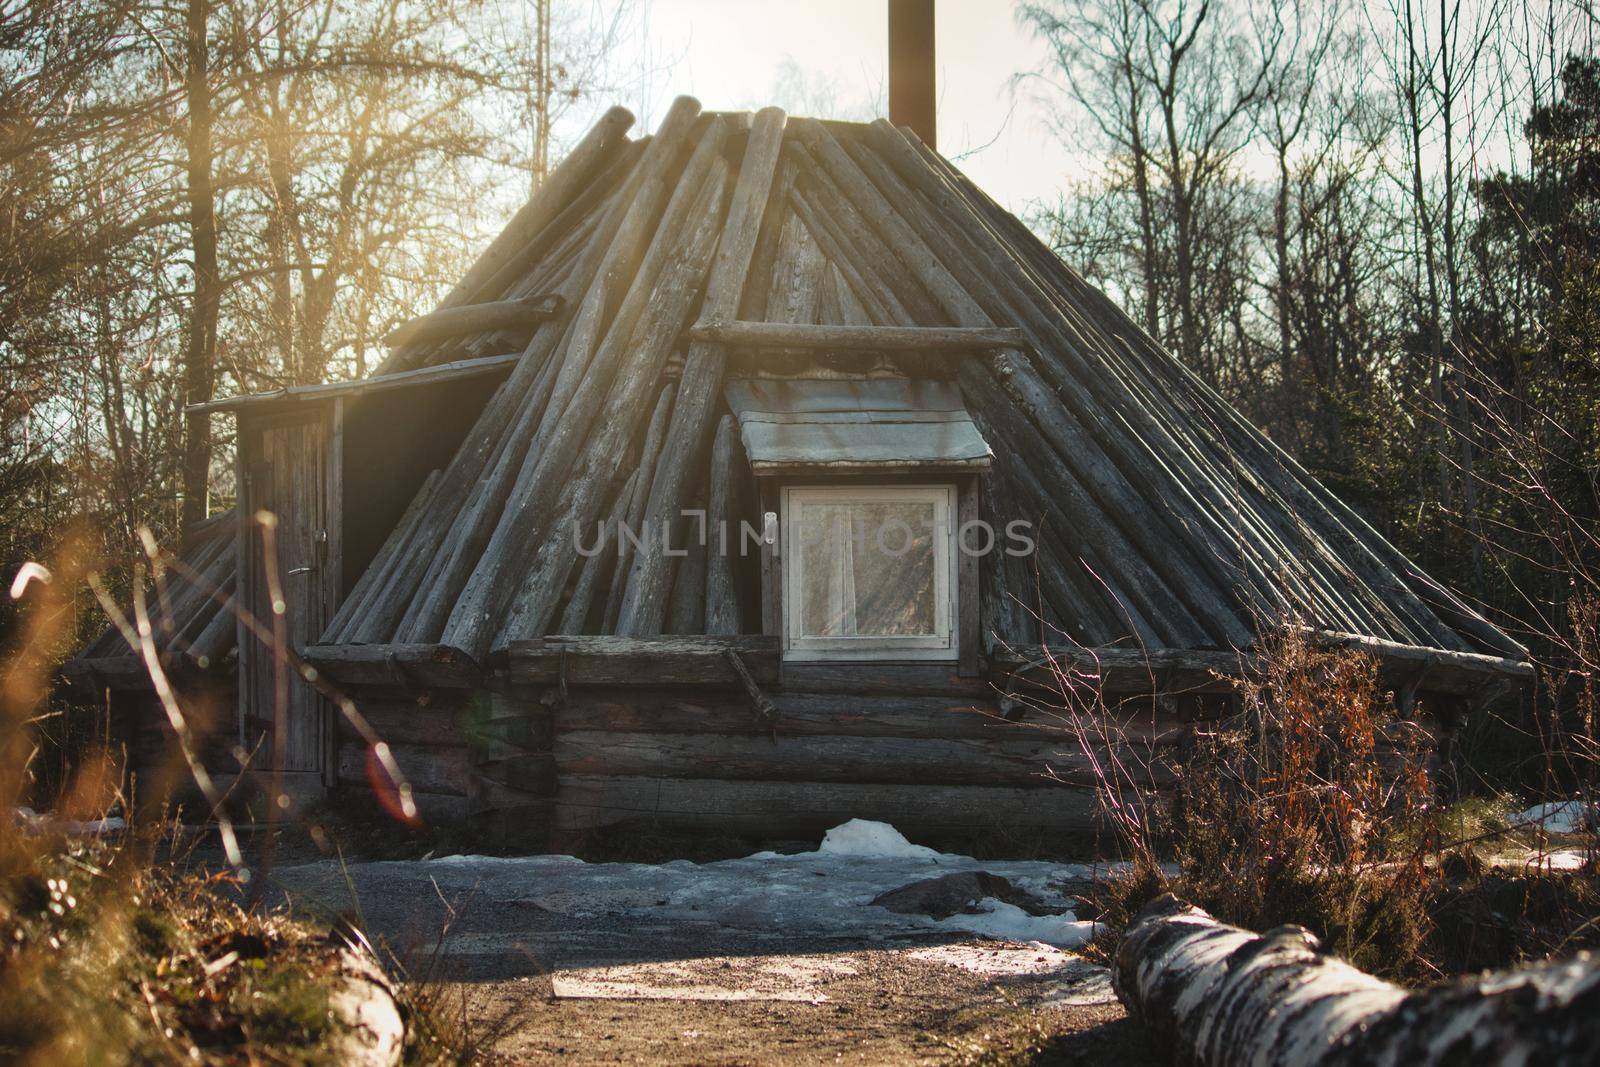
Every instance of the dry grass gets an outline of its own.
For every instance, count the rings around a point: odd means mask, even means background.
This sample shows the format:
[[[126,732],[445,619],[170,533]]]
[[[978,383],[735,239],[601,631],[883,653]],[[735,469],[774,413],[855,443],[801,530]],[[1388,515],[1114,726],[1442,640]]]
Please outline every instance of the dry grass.
[[[180,1062],[211,1064],[329,1063],[328,1039],[341,1024],[330,1012],[325,982],[343,938],[324,924],[249,903],[263,875],[244,864],[239,843],[225,822],[205,833],[225,837],[221,865],[190,862],[196,834],[149,815],[164,810],[163,797],[140,797],[145,823],[109,833],[85,833],[81,822],[132,812],[120,753],[108,746],[105,725],[53,704],[54,670],[81,638],[78,616],[86,569],[70,550],[12,590],[22,618],[0,655],[0,1061],[46,1066]],[[483,1062],[445,987],[423,978],[396,990],[408,1024],[407,1062],[435,1064]],[[186,731],[187,710],[170,690],[162,695],[184,749],[176,778],[205,779]],[[141,602],[130,625],[136,648],[151,626]],[[16,814],[24,805],[53,813],[49,819],[27,820]]]
[[[1593,871],[1547,876],[1518,909],[1492,934],[1482,930],[1477,952],[1458,952],[1463,914],[1480,923],[1494,913],[1473,894],[1513,896],[1490,880],[1488,866],[1441,862],[1446,853],[1470,856],[1472,846],[1524,837],[1503,822],[1505,802],[1474,801],[1441,810],[1430,770],[1434,741],[1419,724],[1400,717],[1391,693],[1379,685],[1377,661],[1358,652],[1317,647],[1301,627],[1284,625],[1260,645],[1257,680],[1240,684],[1227,713],[1197,725],[1193,737],[1175,750],[1100,758],[1097,791],[1102,812],[1133,864],[1132,876],[1100,885],[1092,900],[1102,921],[1119,930],[1154,896],[1171,891],[1231,923],[1258,930],[1294,922],[1314,930],[1329,948],[1365,970],[1399,981],[1422,982],[1515,955],[1506,939],[1525,947],[1521,958],[1535,958],[1563,943],[1568,951],[1594,938],[1581,919],[1595,898]],[[1113,751],[1115,714],[1083,679],[1058,671],[1056,710],[1096,752]],[[1157,762],[1176,779],[1166,803],[1153,803],[1139,784]],[[1108,959],[1116,939],[1103,937],[1089,952]]]

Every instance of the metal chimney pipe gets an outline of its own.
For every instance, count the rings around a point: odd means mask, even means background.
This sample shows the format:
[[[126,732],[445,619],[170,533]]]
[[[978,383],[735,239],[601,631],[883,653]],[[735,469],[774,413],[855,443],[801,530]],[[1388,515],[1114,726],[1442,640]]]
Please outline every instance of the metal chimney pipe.
[[[889,72],[889,119],[896,125],[908,126],[931,148],[936,148],[935,40],[934,0],[888,0]]]

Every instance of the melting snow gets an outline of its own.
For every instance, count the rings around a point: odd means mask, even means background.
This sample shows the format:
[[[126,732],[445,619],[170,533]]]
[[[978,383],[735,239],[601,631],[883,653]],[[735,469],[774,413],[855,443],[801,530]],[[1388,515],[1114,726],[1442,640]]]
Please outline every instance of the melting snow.
[[[1594,805],[1588,805],[1576,800],[1537,804],[1519,814],[1512,816],[1510,822],[1514,825],[1537,825],[1552,833],[1581,833],[1587,824],[1600,823],[1600,810]]]
[[[816,854],[822,855],[892,858],[927,859],[937,862],[945,856],[929,847],[912,844],[897,830],[887,823],[858,819],[852,819],[827,831]]]
[[[1104,930],[1103,925],[1089,921],[1078,921],[1072,911],[1065,911],[1055,915],[1035,916],[1014,905],[987,897],[977,906],[982,910],[977,914],[959,914],[933,922],[938,928],[959,930],[994,938],[1019,941],[1039,942],[1064,948],[1075,948],[1087,943]]]

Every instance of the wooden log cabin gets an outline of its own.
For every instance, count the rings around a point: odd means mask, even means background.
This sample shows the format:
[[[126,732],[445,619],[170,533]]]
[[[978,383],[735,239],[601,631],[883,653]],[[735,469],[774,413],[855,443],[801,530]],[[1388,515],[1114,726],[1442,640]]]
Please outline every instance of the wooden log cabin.
[[[1035,708],[1045,649],[1107,696],[1113,743],[1167,744],[1251,663],[1262,634],[1287,619],[1377,655],[1402,704],[1453,710],[1492,699],[1529,674],[1525,650],[1405,558],[905,125],[709,112],[681,97],[650,136],[631,137],[627,111],[606,113],[434,312],[396,332],[391,357],[369,378],[220,400],[207,408],[237,419],[239,507],[196,528],[167,573],[158,651],[180,690],[210,702],[213,770],[280,765],[297,792],[472,824],[492,839],[534,846],[629,821],[773,837],[814,834],[851,816],[886,820],[915,836],[999,827],[1081,832],[1095,819],[1089,761],[1075,732]],[[67,665],[78,691],[110,702],[139,760],[152,761],[174,743],[142,662],[113,631]]]

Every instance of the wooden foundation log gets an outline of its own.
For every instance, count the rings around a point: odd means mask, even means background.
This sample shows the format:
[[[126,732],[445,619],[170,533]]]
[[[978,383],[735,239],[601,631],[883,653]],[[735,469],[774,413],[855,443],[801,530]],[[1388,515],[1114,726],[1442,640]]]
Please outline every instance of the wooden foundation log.
[[[302,657],[326,677],[343,684],[388,686],[400,689],[453,688],[474,688],[484,679],[483,671],[472,659],[453,647],[434,644],[345,645],[310,645],[303,650]]]
[[[713,735],[697,733],[628,733],[562,730],[555,735],[554,764],[560,775],[601,775],[661,778],[712,778],[741,781],[935,784],[1034,787],[1056,781],[1091,787],[1095,784],[1094,764],[1074,737],[1015,730],[1009,736],[997,727],[994,739],[937,739],[910,737]],[[1156,787],[1171,784],[1172,774],[1129,748],[1116,754],[1140,784]],[[1106,765],[1107,752],[1096,753],[1101,766]],[[772,730],[782,726],[781,709]]]
[[[391,745],[389,751],[414,792],[466,797],[472,762],[466,746],[451,747]],[[338,747],[337,777],[341,783],[372,788],[384,784],[384,776],[379,762],[364,744],[346,742]]]
[[[1056,785],[1030,789],[992,787],[800,782],[774,782],[563,775],[558,790],[554,823],[557,830],[584,830],[633,821],[645,821],[670,827],[744,833],[766,837],[815,835],[854,817],[884,821],[913,834],[1008,829],[1067,833],[1091,831],[1097,814],[1093,790]]]
[[[1065,730],[1008,722],[991,706],[954,698],[877,696],[865,697],[828,694],[793,694],[775,688],[770,694],[778,715],[771,727],[759,722],[751,712],[749,700],[733,686],[688,690],[679,695],[655,687],[589,688],[573,691],[571,699],[554,713],[557,733],[612,733],[722,735],[758,737],[769,744],[772,737],[892,737],[943,740],[1024,740],[1034,737],[1059,740],[1068,736]]]
[[[1600,1044],[1600,956],[1590,952],[1513,971],[1483,975],[1412,991],[1381,981],[1324,952],[1316,938],[1301,926],[1283,926],[1259,936],[1225,924],[1168,894],[1151,903],[1126,931],[1116,956],[1113,985],[1128,1012],[1169,1049],[1178,1063],[1209,1067],[1248,1063],[1257,1067],[1427,1067],[1471,1063],[1590,1064]]]
[[[777,677],[779,655],[777,638],[768,636],[722,637],[698,636],[633,638],[614,636],[579,637],[564,635],[510,642],[506,649],[510,679],[520,684],[546,684],[559,682],[564,671],[568,685],[640,684],[735,685],[740,681],[724,659],[726,650],[736,651],[761,682],[769,682]]]

